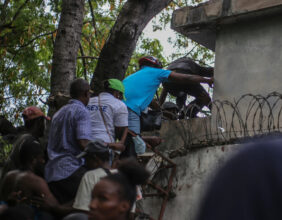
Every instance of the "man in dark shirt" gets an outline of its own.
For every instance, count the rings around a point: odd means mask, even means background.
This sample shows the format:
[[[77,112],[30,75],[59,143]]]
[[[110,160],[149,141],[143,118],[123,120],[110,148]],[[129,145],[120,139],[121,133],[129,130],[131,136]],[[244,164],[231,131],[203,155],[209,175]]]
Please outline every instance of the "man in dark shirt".
[[[203,87],[200,83],[185,85],[176,82],[168,81],[163,83],[163,90],[160,99],[160,104],[163,104],[165,100],[168,93],[176,97],[176,103],[180,111],[184,107],[188,94],[196,98],[187,106],[186,111],[186,116],[192,118],[196,117],[198,112],[206,105],[211,110],[211,99],[207,91]],[[167,69],[178,72],[183,74],[196,75],[204,77],[213,77],[213,72],[214,72],[213,68],[209,67],[203,67],[194,62],[192,59],[184,57],[176,60],[169,65]]]
[[[13,148],[4,166],[2,174],[2,178],[8,171],[22,168],[22,164],[20,163],[19,156],[19,152],[21,148],[22,145],[27,141],[33,140],[38,141],[41,136],[42,138],[44,134],[45,124],[45,120],[50,120],[50,118],[46,116],[45,115],[38,107],[34,106],[30,106],[25,109],[24,110],[22,114],[24,122],[24,126],[25,130],[17,136],[17,137],[13,145]],[[40,145],[43,151],[45,150],[45,146]]]

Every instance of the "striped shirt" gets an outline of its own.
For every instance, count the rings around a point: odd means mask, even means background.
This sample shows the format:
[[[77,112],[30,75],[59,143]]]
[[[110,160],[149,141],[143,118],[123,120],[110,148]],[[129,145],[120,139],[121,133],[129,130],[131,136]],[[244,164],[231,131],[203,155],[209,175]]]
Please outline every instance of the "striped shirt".
[[[91,130],[90,117],[89,112],[82,102],[78,100],[72,99],[69,103],[60,109],[54,116],[52,120],[50,130],[48,144],[47,149],[49,160],[46,165],[45,170],[45,178],[47,182],[58,181],[66,178],[73,174],[76,170],[82,166],[84,162],[83,159],[77,159],[75,156],[82,152],[78,144],[78,140],[84,139],[91,140]]]

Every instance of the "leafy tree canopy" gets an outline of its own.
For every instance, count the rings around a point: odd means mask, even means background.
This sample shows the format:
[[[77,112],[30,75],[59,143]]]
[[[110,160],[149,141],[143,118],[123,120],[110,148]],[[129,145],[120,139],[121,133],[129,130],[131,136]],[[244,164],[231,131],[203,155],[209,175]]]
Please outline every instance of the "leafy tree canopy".
[[[0,110],[0,114],[4,115],[14,122],[20,123],[20,119],[19,115],[26,106],[33,105],[41,105],[42,108],[48,108],[44,104],[48,97],[50,89],[50,78],[53,49],[61,8],[61,0],[0,0]],[[94,71],[101,49],[105,43],[125,0],[85,0],[85,12],[81,43],[78,56],[77,69],[77,76],[90,80]],[[163,46],[158,39],[148,38],[143,34],[140,38],[127,70],[128,75],[138,70],[137,61],[140,56],[149,54],[158,57],[166,65],[174,59],[184,56],[190,57],[202,64],[207,64],[211,65],[213,61],[213,53],[181,35],[176,33],[175,38],[169,38],[168,43],[173,45],[175,49],[172,53],[167,56],[163,55]],[[169,28],[173,10],[189,5],[196,5],[204,0],[175,0],[169,6],[153,19],[152,23],[154,31],[162,31]]]

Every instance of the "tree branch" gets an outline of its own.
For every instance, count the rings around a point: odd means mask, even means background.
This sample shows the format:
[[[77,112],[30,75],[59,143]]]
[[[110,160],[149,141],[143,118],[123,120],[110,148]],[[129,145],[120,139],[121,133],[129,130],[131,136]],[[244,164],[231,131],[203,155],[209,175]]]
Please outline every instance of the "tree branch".
[[[88,81],[87,77],[86,62],[86,58],[84,57],[84,53],[81,43],[80,43],[79,47],[82,58],[83,67],[84,73],[84,78],[87,82]]]
[[[19,8],[15,14],[12,19],[12,21],[11,21],[7,24],[1,25],[0,27],[0,31],[1,31],[6,28],[10,28],[11,27],[13,23],[19,15],[21,11],[24,7],[29,1],[30,0],[26,0]]]
[[[46,33],[41,34],[35,37],[25,44],[19,47],[21,48],[25,47],[29,45],[35,41],[36,40],[44,36],[50,35],[56,32],[58,30],[54,30],[54,31]]]
[[[2,17],[1,15],[2,21],[2,23],[5,23],[6,19],[6,9],[10,1],[11,0],[5,0],[4,4],[2,6],[1,11]]]
[[[95,33],[94,33],[96,38],[98,38],[97,34],[98,34],[97,26],[96,25],[94,13],[92,5],[91,0],[88,0],[88,2],[90,9],[92,20],[92,24],[95,31]]]

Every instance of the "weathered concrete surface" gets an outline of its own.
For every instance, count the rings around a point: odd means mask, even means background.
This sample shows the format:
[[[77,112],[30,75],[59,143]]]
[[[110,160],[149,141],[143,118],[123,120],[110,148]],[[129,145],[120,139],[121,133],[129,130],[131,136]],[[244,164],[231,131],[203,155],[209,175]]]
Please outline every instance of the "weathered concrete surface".
[[[227,145],[225,146],[220,146],[197,149],[190,152],[186,156],[174,158],[174,161],[177,165],[176,177],[173,186],[173,190],[176,194],[176,197],[171,199],[167,204],[165,214],[163,220],[194,220],[202,197],[216,170],[223,165],[228,158],[240,149],[240,145]],[[145,198],[143,201],[143,207],[144,211],[156,219],[160,210],[161,200],[156,198]]]
[[[149,132],[151,133],[145,133],[142,135],[150,135],[155,134],[153,135],[161,136],[164,141],[158,148],[160,151],[166,150],[174,150],[185,147],[189,146],[198,147],[202,145],[207,145],[207,140],[211,138],[211,117],[206,117],[204,118],[198,118],[186,120],[170,121],[163,121],[162,123],[161,130],[155,133]]]
[[[281,14],[282,8],[282,0],[211,0],[211,1],[201,4],[195,7],[185,7],[174,11],[172,20],[171,24],[171,28],[187,36],[193,40],[212,50],[215,50],[215,46],[216,36],[217,29],[220,24],[231,23],[235,23],[239,21],[243,21],[248,20],[252,18],[256,18],[272,14]]]
[[[282,79],[281,69],[282,71],[282,40],[281,36],[282,32],[282,27],[281,22],[282,16],[280,15],[256,20],[237,24],[223,26],[217,35],[215,73],[215,81],[214,100],[232,100],[248,93],[266,95],[274,91],[282,91],[281,83]]]
[[[281,26],[282,15],[275,15],[245,22],[222,26],[217,35],[216,50],[215,72],[214,74],[215,80],[213,100],[230,100],[228,101],[238,100],[243,94],[259,94],[265,96],[275,91],[281,93],[282,89],[281,85],[282,77],[281,71],[282,67],[282,24]],[[259,121],[263,123],[268,123],[268,114],[272,114],[276,119],[279,114],[281,104],[277,108],[268,113],[267,106],[265,104],[264,114],[264,118]],[[245,121],[251,99],[245,99],[246,104],[242,103],[237,107],[242,117]],[[229,122],[231,121],[232,111],[226,110],[225,113]],[[252,123],[252,119],[256,113],[254,108],[249,117],[249,124]],[[212,124],[216,123],[214,115],[212,117]],[[212,113],[216,113],[215,108]],[[274,120],[281,120],[279,118]],[[261,112],[260,107],[258,108]]]

